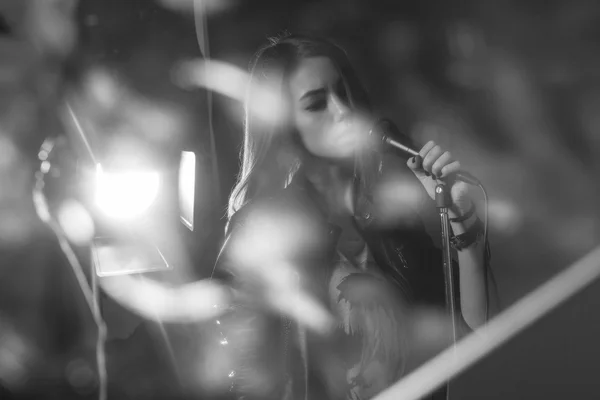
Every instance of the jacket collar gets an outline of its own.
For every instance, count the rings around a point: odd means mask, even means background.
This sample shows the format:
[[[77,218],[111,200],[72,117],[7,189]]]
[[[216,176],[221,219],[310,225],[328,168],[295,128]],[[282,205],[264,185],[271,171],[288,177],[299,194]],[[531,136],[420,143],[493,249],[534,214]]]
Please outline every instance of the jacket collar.
[[[367,191],[365,186],[357,174],[355,174],[353,182],[354,210],[354,219],[362,229],[368,228],[374,221],[373,205],[372,196]],[[294,176],[288,187],[293,190],[301,190],[313,203],[327,223],[338,228],[336,224],[331,221],[329,217],[328,208],[324,200],[317,190],[313,183],[307,177],[304,169],[300,168]]]

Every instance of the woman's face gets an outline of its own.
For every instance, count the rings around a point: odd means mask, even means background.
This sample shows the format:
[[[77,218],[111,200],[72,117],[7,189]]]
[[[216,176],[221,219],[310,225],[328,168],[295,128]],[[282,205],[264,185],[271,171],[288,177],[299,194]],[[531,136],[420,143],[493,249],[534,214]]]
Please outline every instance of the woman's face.
[[[313,155],[325,158],[344,159],[353,155],[357,145],[359,136],[357,119],[349,104],[345,86],[337,69],[328,57],[311,57],[303,59],[293,71],[289,80],[289,87],[291,95],[292,115],[292,120],[307,150]]]

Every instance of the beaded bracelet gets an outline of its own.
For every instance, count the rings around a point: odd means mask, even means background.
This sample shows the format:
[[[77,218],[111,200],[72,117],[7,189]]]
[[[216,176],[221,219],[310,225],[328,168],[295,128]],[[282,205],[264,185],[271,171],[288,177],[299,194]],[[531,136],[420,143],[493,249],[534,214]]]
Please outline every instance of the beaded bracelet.
[[[484,228],[483,224],[479,218],[478,218],[474,224],[465,232],[461,234],[457,235],[453,235],[450,239],[450,243],[452,247],[458,251],[460,251],[478,242],[484,233]]]

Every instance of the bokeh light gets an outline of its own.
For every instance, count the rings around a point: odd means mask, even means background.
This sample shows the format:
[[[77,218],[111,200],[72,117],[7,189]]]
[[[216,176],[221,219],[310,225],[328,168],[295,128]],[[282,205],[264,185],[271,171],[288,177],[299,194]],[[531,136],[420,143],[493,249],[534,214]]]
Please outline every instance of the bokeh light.
[[[124,275],[125,276],[101,278],[101,285],[107,294],[132,311],[149,319],[162,322],[193,323],[206,321],[222,315],[229,308],[230,295],[227,290],[214,282],[204,280],[183,285],[179,287],[171,287],[146,279],[142,276]]]
[[[217,60],[191,60],[182,63],[173,69],[173,81],[184,87],[195,86],[205,88],[238,101],[243,104],[247,91],[251,91],[254,101],[247,106],[251,107],[247,111],[263,121],[276,122],[282,119],[285,115],[286,110],[278,89],[263,84],[251,83],[247,72],[232,64]]]
[[[427,199],[427,195],[418,181],[412,176],[404,174],[394,174],[381,181],[374,189],[374,197],[381,223],[387,225],[393,225],[404,222],[405,223],[412,221],[415,216],[415,212]]]
[[[181,63],[173,69],[173,78],[174,82],[184,87],[197,86],[212,90],[229,97],[239,100],[243,100],[248,78],[248,74],[240,68],[228,63],[217,60],[206,60],[199,59],[195,60],[189,60]]]
[[[517,205],[510,201],[499,198],[494,198],[489,201],[488,209],[489,215],[489,223],[492,228],[506,235],[510,235],[513,234],[519,230],[523,221],[523,217]]]
[[[68,381],[78,394],[89,394],[93,391],[97,384],[96,374],[89,363],[85,360],[79,358],[69,362],[65,370],[65,374]]]
[[[314,252],[320,240],[324,240],[317,223],[299,212],[279,207],[275,205],[264,204],[256,207],[248,216],[248,222],[241,226],[231,240],[229,257],[233,271],[244,284],[244,295],[258,304],[262,302],[268,307],[290,316],[317,332],[327,332],[332,326],[331,314],[306,290],[303,276],[305,272],[298,269],[294,262],[304,255]]]
[[[114,74],[110,74],[105,68],[93,68],[86,74],[83,84],[91,99],[102,108],[107,109],[113,107],[118,103],[119,97],[124,95],[123,88],[121,83]]]
[[[0,319],[0,381],[11,390],[20,388],[26,384],[32,369],[36,354],[33,347],[19,333],[6,317],[2,316]]]
[[[81,89],[71,93],[70,111],[65,117],[66,122],[74,135],[85,137],[88,147],[101,159],[117,157],[126,151],[127,158],[134,158],[140,152],[126,149],[128,143],[133,142],[138,149],[141,142],[146,150],[159,147],[163,151],[180,144],[189,126],[191,116],[183,105],[168,99],[151,98],[142,94],[128,81],[116,71],[107,67],[92,67],[83,74]],[[157,150],[154,155],[157,159],[161,155],[161,151]]]
[[[89,244],[93,237],[95,232],[94,222],[90,214],[82,204],[74,200],[67,200],[60,205],[57,214],[57,219],[67,238],[72,242],[79,245]]]

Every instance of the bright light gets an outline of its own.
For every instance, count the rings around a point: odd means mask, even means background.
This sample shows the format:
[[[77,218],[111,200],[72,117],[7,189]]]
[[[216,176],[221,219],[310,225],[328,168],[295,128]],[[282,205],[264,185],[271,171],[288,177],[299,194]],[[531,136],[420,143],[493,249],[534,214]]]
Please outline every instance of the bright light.
[[[128,219],[138,216],[150,207],[154,201],[158,193],[159,181],[159,176],[157,172],[145,171],[131,171],[115,173],[108,173],[103,171],[99,164],[96,173],[96,188],[95,197],[96,205],[107,215],[114,218]]]
[[[184,225],[193,231],[194,213],[195,178],[196,159],[194,153],[184,151],[181,155],[179,174],[179,195],[180,217]]]
[[[80,245],[88,243],[93,237],[95,231],[93,219],[83,205],[74,200],[67,200],[59,207],[57,216],[58,221],[64,232],[71,242]]]

